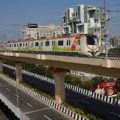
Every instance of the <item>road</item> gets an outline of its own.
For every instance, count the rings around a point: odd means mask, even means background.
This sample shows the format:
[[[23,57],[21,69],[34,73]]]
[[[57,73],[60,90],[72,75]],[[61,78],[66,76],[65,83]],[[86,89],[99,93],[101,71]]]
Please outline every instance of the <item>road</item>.
[[[0,93],[1,93],[10,101],[17,107],[19,107],[21,111],[25,113],[30,119],[31,120],[70,120],[70,118],[69,118],[63,114],[58,112],[46,105],[41,102],[38,101],[26,94],[17,89],[6,82],[0,79]]]

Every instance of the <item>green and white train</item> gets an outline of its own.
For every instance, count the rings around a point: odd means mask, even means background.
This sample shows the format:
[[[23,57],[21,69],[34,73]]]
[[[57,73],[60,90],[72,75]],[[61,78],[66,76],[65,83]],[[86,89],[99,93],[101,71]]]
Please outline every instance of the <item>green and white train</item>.
[[[88,54],[89,56],[91,52],[93,54],[100,51],[100,43],[98,39],[97,40],[96,36],[92,35],[88,35],[82,34],[81,35],[77,34],[78,35],[71,35],[63,36],[54,38],[50,38],[32,39],[20,40],[8,41],[6,49],[9,51],[29,51],[27,50],[32,51],[48,51],[65,52],[78,52],[84,54]]]

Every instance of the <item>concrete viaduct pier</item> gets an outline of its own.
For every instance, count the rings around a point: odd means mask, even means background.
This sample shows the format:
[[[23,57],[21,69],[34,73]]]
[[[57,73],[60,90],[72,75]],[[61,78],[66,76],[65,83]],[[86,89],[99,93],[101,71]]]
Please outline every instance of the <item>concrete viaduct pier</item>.
[[[20,63],[25,62],[39,64],[46,66],[48,66],[52,72],[55,80],[55,98],[57,103],[61,104],[65,99],[64,81],[64,77],[67,71],[68,73],[69,71],[70,70],[76,70],[84,72],[98,74],[98,75],[107,76],[111,77],[120,78],[120,60],[116,59],[110,60],[106,60],[101,58],[97,58],[73,57],[64,56],[50,55],[31,54],[25,53],[20,53],[4,52],[0,52],[0,71],[2,74],[3,66],[2,68],[3,60],[8,59],[14,61],[16,66],[16,82],[19,83],[22,79],[22,64]]]

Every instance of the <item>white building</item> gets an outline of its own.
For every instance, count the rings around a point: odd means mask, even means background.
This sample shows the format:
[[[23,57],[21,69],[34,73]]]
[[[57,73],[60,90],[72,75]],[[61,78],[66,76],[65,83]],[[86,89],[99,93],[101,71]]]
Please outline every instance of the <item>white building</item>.
[[[110,44],[112,48],[120,48],[120,36],[118,36],[110,38]]]
[[[63,27],[59,26],[53,24],[45,25],[30,24],[29,24],[25,26],[22,30],[22,38],[25,39],[30,39],[28,38],[33,39],[45,38],[54,37],[61,36],[62,34],[62,28]]]
[[[105,27],[107,16],[104,10],[94,6],[84,5],[78,5],[76,9],[72,8],[70,8],[66,9],[66,10],[63,16],[62,15],[63,19],[63,34],[69,34],[73,33],[72,34],[76,33],[83,34],[93,34],[97,36],[99,40],[100,43],[102,39],[106,39],[104,37],[106,33],[105,28]]]

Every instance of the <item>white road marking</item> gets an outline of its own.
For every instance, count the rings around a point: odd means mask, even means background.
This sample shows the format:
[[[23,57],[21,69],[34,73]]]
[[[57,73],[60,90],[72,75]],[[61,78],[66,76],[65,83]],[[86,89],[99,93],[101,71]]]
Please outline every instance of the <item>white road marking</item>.
[[[52,108],[48,107],[46,108],[41,109],[30,111],[31,112],[27,112],[24,114],[29,114],[37,112],[47,110]]]
[[[11,90],[9,88],[5,88],[9,91]]]
[[[30,103],[26,103],[28,106],[33,107]]]
[[[52,119],[45,115],[43,115],[46,119],[51,120],[52,120]]]
[[[19,97],[19,95],[15,94],[16,97]]]
[[[120,114],[114,113],[115,112],[110,112],[110,113],[120,117]]]

